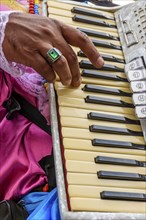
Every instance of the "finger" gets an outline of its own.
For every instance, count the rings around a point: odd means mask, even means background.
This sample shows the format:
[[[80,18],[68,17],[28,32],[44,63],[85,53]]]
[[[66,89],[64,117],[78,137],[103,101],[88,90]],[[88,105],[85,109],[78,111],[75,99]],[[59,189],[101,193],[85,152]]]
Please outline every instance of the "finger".
[[[86,34],[72,27],[65,24],[63,24],[61,25],[62,31],[62,33],[66,41],[70,44],[74,46],[76,46],[80,48],[85,54],[93,64],[94,66],[98,68],[103,66],[104,62],[103,58],[100,55],[96,48]]]
[[[75,87],[78,87],[81,83],[81,77],[78,61],[77,57],[75,53],[71,47],[72,46],[68,45],[64,39],[62,39],[62,43],[61,45],[59,44],[58,43],[57,48],[61,50],[62,53],[66,59],[68,63],[70,70],[70,71],[72,75],[72,80],[71,85]]]
[[[72,81],[72,77],[68,63],[66,59],[63,55],[61,55],[58,60],[55,61],[51,66],[55,72],[56,72],[59,77],[61,82],[63,83],[61,84],[68,86],[70,85]],[[53,46],[49,44],[45,44],[41,46],[40,52],[43,57],[46,58],[46,55],[49,50],[53,48]]]
[[[50,83],[53,83],[55,81],[56,77],[55,73],[51,67],[48,63],[40,54],[36,54],[35,56],[34,63],[32,61],[32,67],[41,75]]]

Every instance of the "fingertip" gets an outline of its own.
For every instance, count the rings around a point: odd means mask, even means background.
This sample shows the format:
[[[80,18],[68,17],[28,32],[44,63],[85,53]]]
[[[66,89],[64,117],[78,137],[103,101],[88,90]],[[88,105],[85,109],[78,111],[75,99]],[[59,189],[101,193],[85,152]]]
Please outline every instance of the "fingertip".
[[[98,57],[96,64],[97,67],[102,67],[104,65],[104,61],[102,57],[100,57],[102,56]]]
[[[67,81],[62,81],[62,84],[65,86],[70,86],[72,81],[73,80],[65,80]]]
[[[80,86],[82,82],[82,78],[80,77],[78,81],[72,82],[71,86],[72,85],[74,87],[79,87]]]

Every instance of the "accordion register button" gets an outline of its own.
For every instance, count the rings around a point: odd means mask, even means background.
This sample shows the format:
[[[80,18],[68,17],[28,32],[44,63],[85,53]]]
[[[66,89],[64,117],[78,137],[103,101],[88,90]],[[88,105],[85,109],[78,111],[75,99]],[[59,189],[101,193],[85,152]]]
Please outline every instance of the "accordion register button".
[[[128,62],[125,66],[125,71],[126,73],[130,70],[144,69],[144,65],[142,57],[140,57],[134,60],[129,63]]]
[[[146,93],[134,93],[132,97],[133,99],[134,105],[146,105]]]
[[[135,81],[131,82],[131,88],[132,92],[146,92],[146,81]]]
[[[146,78],[146,70],[144,69],[140,69],[142,70],[132,70],[128,71],[127,76],[128,80],[130,81],[134,81],[145,80]]]
[[[141,119],[146,119],[146,105],[142,106],[136,106],[136,109],[135,107],[137,117]]]

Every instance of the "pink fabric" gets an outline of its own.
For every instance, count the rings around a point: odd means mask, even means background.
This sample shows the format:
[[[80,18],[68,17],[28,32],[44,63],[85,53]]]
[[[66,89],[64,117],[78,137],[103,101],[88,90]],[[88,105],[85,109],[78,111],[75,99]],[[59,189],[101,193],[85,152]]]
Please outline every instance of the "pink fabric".
[[[52,148],[52,141],[51,137],[37,126],[29,121],[24,117],[18,113],[13,120],[6,120],[6,113],[7,115],[6,109],[2,106],[4,101],[10,97],[12,90],[14,90],[21,95],[27,100],[37,107],[46,118],[49,122],[49,109],[48,96],[43,86],[43,78],[32,69],[19,64],[13,63],[8,62],[5,57],[3,52],[2,43],[3,43],[5,27],[8,20],[8,14],[4,12],[0,14],[1,39],[0,40],[0,67],[9,73],[0,70],[0,200],[7,199],[18,199],[29,192],[36,187],[45,184],[47,180],[47,178],[44,172],[40,166],[39,167],[38,161],[45,156],[51,154]]]
[[[2,105],[5,100],[10,97],[12,89],[14,89],[25,97],[31,103],[36,106],[37,104],[37,98],[31,96],[22,89],[15,79],[8,74],[0,71],[0,158],[0,200],[5,199],[17,199],[24,195],[30,191],[35,187],[39,186],[45,183],[47,179],[45,174],[37,162],[43,157],[51,153],[52,148],[51,137],[38,127],[34,124],[27,120],[26,118],[19,114],[12,120],[7,120],[5,116],[7,113],[5,109]]]
[[[9,19],[9,15],[14,12],[12,11],[2,11],[0,14],[0,28],[1,32],[0,39],[0,67],[7,72],[16,77],[17,77],[22,74],[24,74],[27,67],[21,64],[18,64],[14,62],[8,62],[3,52],[3,48],[2,46],[5,35],[5,31],[6,25]]]
[[[49,120],[49,112],[48,97],[42,83],[43,79],[42,77],[31,68],[23,65],[22,64],[18,64],[14,62],[8,62],[3,51],[3,47],[2,46],[5,35],[5,28],[7,23],[9,19],[9,15],[12,13],[14,13],[14,11],[4,11],[0,13],[0,27],[1,31],[0,36],[0,68],[1,68],[11,75],[15,77],[18,83],[19,84],[20,84],[23,89],[31,95],[36,96],[38,99],[38,108],[45,117]]]

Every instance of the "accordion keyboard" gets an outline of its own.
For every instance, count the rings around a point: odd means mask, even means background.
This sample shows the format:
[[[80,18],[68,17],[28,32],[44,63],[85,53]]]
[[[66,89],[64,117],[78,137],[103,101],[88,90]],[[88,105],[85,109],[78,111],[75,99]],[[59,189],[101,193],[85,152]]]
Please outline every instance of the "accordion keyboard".
[[[64,173],[66,185],[66,192],[68,197],[69,205],[71,211],[126,213],[146,213],[146,145],[142,128],[139,120],[135,113],[135,105],[133,101],[133,93],[131,89],[130,83],[125,72],[125,51],[123,50],[114,13],[89,8],[55,1],[48,1],[49,17],[57,19],[75,27],[78,28],[89,36],[94,44],[105,60],[105,64],[102,69],[96,69],[93,66],[82,52],[78,48],[72,47],[78,56],[82,79],[82,84],[77,88],[66,87],[62,85],[58,79],[55,84],[56,97],[58,108],[58,115],[60,127],[62,155],[64,163]]]

